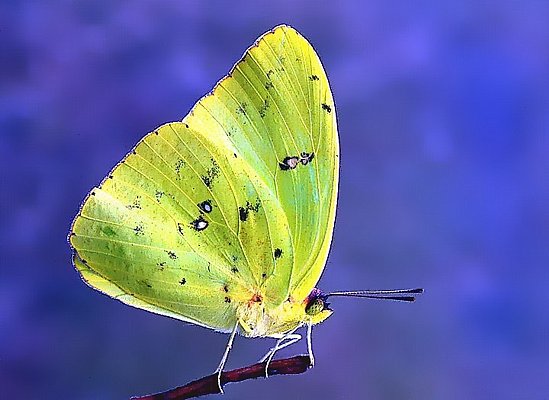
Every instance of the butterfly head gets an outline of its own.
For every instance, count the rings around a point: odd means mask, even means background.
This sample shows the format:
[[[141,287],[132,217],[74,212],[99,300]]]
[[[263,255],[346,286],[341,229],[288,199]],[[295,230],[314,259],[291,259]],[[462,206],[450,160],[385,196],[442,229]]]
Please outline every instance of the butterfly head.
[[[305,312],[308,317],[310,317],[313,324],[317,324],[323,321],[330,316],[333,312],[333,310],[329,308],[330,303],[327,301],[328,295],[324,294],[320,289],[314,288],[305,300]]]

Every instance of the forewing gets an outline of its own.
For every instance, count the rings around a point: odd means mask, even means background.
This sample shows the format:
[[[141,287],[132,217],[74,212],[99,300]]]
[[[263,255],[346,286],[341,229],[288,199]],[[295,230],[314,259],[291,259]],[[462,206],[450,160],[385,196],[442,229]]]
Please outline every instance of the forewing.
[[[284,293],[276,299],[284,300],[287,292],[299,300],[307,296],[320,277],[326,261],[332,236],[337,196],[339,155],[335,108],[327,78],[319,58],[310,44],[293,27],[281,26],[261,37],[235,66],[227,78],[220,82],[212,95],[200,102],[187,121],[206,121],[210,119],[217,120],[228,139],[278,199],[289,224],[290,242],[288,246],[274,247],[275,263],[291,262],[291,270],[277,269],[279,274],[291,273],[290,287],[284,286],[286,279],[271,280],[264,289],[270,293]],[[288,235],[286,231],[270,231],[273,239]],[[288,159],[299,160],[294,168],[288,168],[284,161]],[[262,267],[258,265],[252,265],[253,270]]]

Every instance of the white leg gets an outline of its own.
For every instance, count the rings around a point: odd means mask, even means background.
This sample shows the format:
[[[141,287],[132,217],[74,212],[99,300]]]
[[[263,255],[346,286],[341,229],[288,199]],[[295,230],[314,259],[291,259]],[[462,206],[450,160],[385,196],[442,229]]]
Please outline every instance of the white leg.
[[[312,323],[310,323],[308,324],[307,333],[307,342],[308,352],[310,360],[311,367],[314,367],[314,363],[315,363],[314,357],[312,349]]]
[[[238,320],[233,330],[231,333],[229,340],[218,368],[216,369],[218,385],[221,394],[224,394],[223,389],[221,383],[221,375],[223,371],[223,369],[228,357],[228,355],[232,347],[234,339],[236,335],[238,324]]]
[[[279,339],[274,347],[270,349],[264,357],[259,362],[266,362],[265,371],[265,377],[268,377],[268,367],[274,356],[277,351],[289,346],[295,343],[301,339],[301,335],[293,333],[298,329],[296,328],[283,336]]]

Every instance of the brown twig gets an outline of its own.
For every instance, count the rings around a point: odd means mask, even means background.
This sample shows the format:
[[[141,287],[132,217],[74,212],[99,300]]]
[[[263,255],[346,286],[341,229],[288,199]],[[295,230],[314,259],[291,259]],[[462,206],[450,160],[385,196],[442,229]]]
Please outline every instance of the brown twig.
[[[216,394],[220,393],[217,381],[217,374],[213,374],[187,384],[167,391],[151,395],[132,397],[131,400],[179,400],[193,398],[209,394]],[[290,358],[274,360],[270,362],[268,372],[269,376],[278,375],[298,374],[303,373],[311,366],[309,355],[299,355]],[[246,367],[224,372],[221,375],[221,385],[223,386],[228,383],[238,382],[250,379],[255,379],[261,377],[265,377],[265,370],[266,362],[251,365]]]

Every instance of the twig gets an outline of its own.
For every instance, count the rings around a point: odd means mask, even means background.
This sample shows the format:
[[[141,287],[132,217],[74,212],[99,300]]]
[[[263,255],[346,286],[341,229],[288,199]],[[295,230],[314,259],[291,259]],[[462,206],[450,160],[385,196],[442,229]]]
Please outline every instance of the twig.
[[[193,398],[209,394],[216,394],[220,393],[217,381],[217,374],[213,374],[194,381],[182,386],[163,392],[151,395],[132,397],[131,400],[179,400]],[[309,355],[299,355],[289,358],[273,360],[269,363],[268,376],[279,375],[298,374],[303,373],[311,366]],[[221,385],[223,386],[228,383],[238,382],[261,377],[265,377],[265,362],[263,362],[221,373]]]

